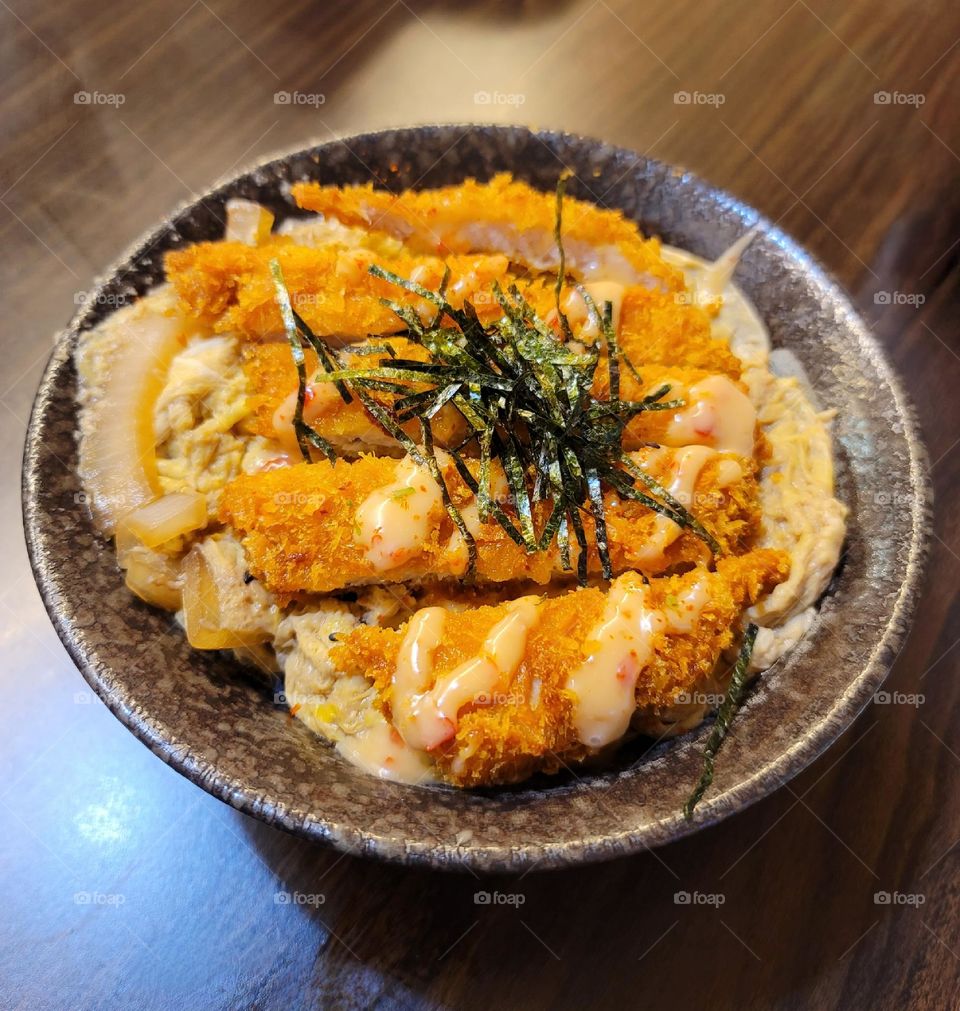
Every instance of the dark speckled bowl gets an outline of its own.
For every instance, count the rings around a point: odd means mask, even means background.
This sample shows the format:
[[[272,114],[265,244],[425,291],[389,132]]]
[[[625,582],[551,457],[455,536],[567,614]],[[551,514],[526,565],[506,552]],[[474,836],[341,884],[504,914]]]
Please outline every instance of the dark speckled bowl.
[[[440,126],[389,131],[323,144],[277,158],[216,187],[140,240],[91,295],[56,346],[35,402],[24,461],[24,505],[27,540],[37,581],[56,630],[86,679],[121,721],[158,755],[203,788],[240,810],[309,838],[376,857],[437,867],[515,870],[604,859],[661,844],[720,820],[769,793],[808,764],[841,734],[880,686],[909,622],[920,580],[929,507],[927,462],[912,412],[888,363],[842,291],[802,249],[748,206],[683,172],[594,140],[521,128]],[[163,253],[182,244],[221,237],[224,201],[237,195],[266,203],[281,219],[297,213],[284,191],[290,181],[313,178],[329,183],[381,182],[393,188],[436,186],[506,170],[542,189],[552,190],[562,164],[576,170],[570,193],[621,209],[647,232],[711,258],[751,226],[760,228],[736,275],[764,318],[776,345],[790,348],[802,362],[822,403],[838,408],[836,434],[841,494],[850,508],[848,546],[813,633],[789,657],[762,678],[739,717],[717,767],[716,780],[690,823],[680,809],[699,774],[705,729],[650,749],[628,748],[615,769],[512,789],[479,793],[390,785],[357,771],[274,702],[272,690],[225,657],[192,651],[169,616],[139,603],[124,588],[111,550],[95,532],[83,507],[76,470],[76,379],[71,357],[78,336],[121,302],[142,294],[162,280]]]

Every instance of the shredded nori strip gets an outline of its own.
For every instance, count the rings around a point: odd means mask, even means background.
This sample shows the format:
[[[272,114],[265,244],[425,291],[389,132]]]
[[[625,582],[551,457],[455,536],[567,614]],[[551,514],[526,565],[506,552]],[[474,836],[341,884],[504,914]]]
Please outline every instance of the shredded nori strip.
[[[567,181],[572,174],[572,170],[566,169],[559,176],[556,189],[556,209],[555,214],[554,237],[558,252],[559,262],[555,285],[555,301],[557,314],[565,339],[572,340],[573,334],[567,316],[562,312],[560,299],[566,271],[565,266],[566,258],[562,238],[562,207]]]
[[[292,310],[294,320],[302,337],[306,339],[317,355],[321,365],[326,372],[330,373],[337,370],[339,363],[331,349],[315,335],[307,324],[296,311]],[[350,404],[353,399],[344,382],[338,381],[335,385],[344,403]]]
[[[715,760],[726,737],[732,722],[742,704],[748,683],[747,672],[758,632],[758,626],[751,623],[746,629],[732,677],[723,702],[719,709],[704,750],[703,769],[699,781],[684,806],[683,811],[686,819],[691,819],[695,808],[713,781]]]
[[[298,392],[293,421],[294,430],[301,453],[306,462],[311,462],[310,446],[324,453],[331,463],[336,461],[337,457],[333,447],[321,436],[303,421],[303,411],[306,395],[307,382],[304,353],[301,342],[301,336],[279,262],[275,259],[270,261],[270,268],[276,292],[276,297],[298,376]]]

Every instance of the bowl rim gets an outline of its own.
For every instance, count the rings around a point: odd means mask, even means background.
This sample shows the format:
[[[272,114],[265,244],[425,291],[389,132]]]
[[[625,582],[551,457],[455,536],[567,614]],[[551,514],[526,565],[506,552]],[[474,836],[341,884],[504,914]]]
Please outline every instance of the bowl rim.
[[[911,486],[910,535],[903,579],[885,626],[854,679],[802,737],[732,787],[703,799],[691,820],[680,814],[645,826],[555,843],[523,843],[513,846],[400,841],[395,835],[372,833],[313,814],[295,818],[280,801],[253,788],[239,786],[220,775],[215,761],[207,760],[177,738],[166,725],[127,700],[110,679],[112,668],[75,639],[54,572],[44,557],[46,542],[39,524],[38,487],[42,481],[39,434],[55,377],[69,363],[77,338],[96,309],[98,297],[114,277],[164,238],[171,223],[191,208],[217,196],[221,189],[279,162],[336,145],[372,141],[385,136],[449,128],[481,129],[501,134],[521,133],[589,147],[605,146],[645,164],[671,169],[668,163],[601,140],[572,132],[501,123],[422,123],[334,135],[281,149],[221,177],[200,193],[180,203],[129,245],[108,267],[96,275],[88,297],[57,336],[34,399],[25,438],[21,479],[23,521],[29,561],[45,608],[60,639],[80,673],[118,720],[155,754],[196,785],[239,811],[292,833],[355,854],[370,855],[391,862],[453,870],[503,872],[558,868],[600,861],[653,848],[687,836],[743,810],[772,793],[809,765],[849,728],[886,677],[907,634],[923,584],[933,500],[929,458],[914,409],[887,354],[856,311],[846,290],[825,267],[789,234],[743,200],[682,168],[683,178],[713,204],[735,212],[778,244],[793,262],[801,262],[820,288],[831,289],[861,354],[868,355],[890,389],[909,454],[908,472]]]

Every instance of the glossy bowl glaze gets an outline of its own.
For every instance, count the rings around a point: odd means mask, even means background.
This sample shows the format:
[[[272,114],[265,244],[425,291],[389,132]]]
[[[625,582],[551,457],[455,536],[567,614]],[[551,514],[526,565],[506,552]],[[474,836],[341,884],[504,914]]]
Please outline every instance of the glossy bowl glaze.
[[[600,860],[662,844],[726,817],[774,790],[815,758],[850,724],[880,685],[908,626],[920,583],[929,513],[928,465],[913,414],[886,359],[842,291],[807,253],[749,207],[687,173],[595,140],[516,127],[436,126],[386,131],[325,143],[273,159],[219,185],[139,241],[94,290],[57,344],[36,399],[26,444],[23,492],[27,542],[38,584],[57,631],[83,675],[118,718],[165,762],[237,809],[315,841],[392,860],[452,869],[518,870]],[[613,768],[483,792],[392,785],[355,770],[274,700],[274,690],[225,655],[193,652],[169,615],[144,605],[125,589],[112,550],[91,526],[76,471],[76,377],[71,358],[79,333],[162,281],[164,252],[191,242],[222,237],[225,200],[242,196],[268,205],[280,220],[299,213],[287,195],[287,183],[308,178],[336,184],[375,182],[393,189],[438,186],[508,170],[539,188],[552,191],[563,165],[575,170],[569,193],[622,210],[647,233],[706,257],[715,257],[748,228],[759,228],[735,278],[756,305],[777,347],[788,347],[804,365],[820,402],[838,409],[835,433],[840,495],[850,508],[846,549],[813,631],[787,658],[760,678],[718,761],[715,782],[689,822],[680,810],[699,774],[707,727],[656,747],[630,746]]]

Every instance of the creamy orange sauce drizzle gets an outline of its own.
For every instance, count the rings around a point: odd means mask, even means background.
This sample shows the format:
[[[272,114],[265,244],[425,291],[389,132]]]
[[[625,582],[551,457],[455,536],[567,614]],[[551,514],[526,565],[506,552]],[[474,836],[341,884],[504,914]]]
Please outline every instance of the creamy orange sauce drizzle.
[[[407,457],[398,464],[395,481],[371,493],[357,509],[356,516],[358,530],[355,540],[365,548],[366,557],[376,570],[388,570],[401,564],[421,550],[428,538],[434,517],[444,507],[440,488],[428,470]]]
[[[465,706],[491,703],[498,685],[507,684],[522,662],[539,610],[539,598],[530,596],[513,601],[507,614],[490,631],[478,653],[441,677],[434,677],[434,656],[448,630],[448,612],[443,607],[424,608],[412,617],[401,645],[394,674],[391,706],[394,726],[374,725],[340,746],[353,762],[381,777],[409,782],[431,777],[429,752],[455,735],[459,714]],[[566,686],[574,698],[574,725],[580,742],[600,749],[625,735],[634,712],[637,679],[652,659],[657,635],[692,632],[710,599],[708,579],[701,577],[659,611],[648,606],[648,588],[627,579],[612,584],[603,616],[586,639],[583,662],[568,678]],[[674,412],[661,443],[678,448],[664,484],[674,498],[695,513],[694,493],[702,468],[720,451],[752,458],[757,414],[746,395],[726,376],[712,376],[685,389],[674,383],[674,393],[688,404]],[[429,533],[429,520],[443,507],[439,489],[429,473],[408,458],[399,465],[395,482],[371,494],[357,510],[358,541],[365,545],[368,558],[377,569],[395,568],[422,547]],[[615,270],[605,274],[603,256],[580,264],[590,283],[584,286],[600,312],[610,301],[615,332],[619,328],[624,290]],[[658,514],[651,537],[630,554],[637,566],[659,559],[682,532],[680,525]],[[571,288],[560,305],[579,338],[596,341],[602,334],[581,293]],[[329,384],[316,384],[304,407],[304,419],[309,425],[336,408],[337,393]],[[718,462],[717,485],[725,488],[743,477],[740,462],[729,459]],[[273,423],[278,432],[292,435],[295,392],[278,409]],[[481,526],[475,500],[460,508],[468,528],[476,536]],[[469,294],[478,279],[469,274],[457,281],[449,295]],[[434,308],[424,300],[414,307],[425,321],[433,317]],[[493,497],[499,498],[506,480],[498,472]],[[411,279],[426,283],[426,269],[416,268]],[[449,548],[466,547],[455,530]],[[547,321],[557,322],[554,310]]]
[[[589,309],[579,290],[575,288],[569,290],[561,300],[561,308],[576,336],[589,342],[596,341],[602,334],[593,313]],[[589,295],[601,317],[603,316],[605,303],[611,302],[613,331],[617,333],[619,329],[625,285],[615,281],[596,281],[583,286]],[[546,321],[552,324],[558,319],[554,308],[547,314]]]
[[[626,732],[635,709],[635,689],[638,676],[653,656],[654,637],[666,630],[667,622],[661,613],[647,607],[647,587],[620,580],[613,584],[601,621],[591,632],[586,643],[588,653],[579,668],[567,680],[566,689],[574,695],[573,723],[580,741],[589,747],[600,748],[621,738]]]
[[[662,439],[663,444],[672,446],[705,445],[722,452],[732,452],[745,457],[751,457],[754,451],[756,411],[748,396],[728,377],[718,375],[709,377],[690,386],[686,394],[681,393],[679,386],[674,386],[669,395],[684,398],[686,406],[675,412]]]
[[[392,708],[394,723],[405,741],[412,747],[429,751],[450,738],[455,733],[460,710],[467,704],[491,704],[498,684],[511,678],[523,660],[528,636],[539,616],[539,599],[533,595],[512,601],[508,614],[490,629],[478,656],[465,661],[436,681],[432,688],[427,687],[433,677],[434,654],[442,639],[447,617],[446,609],[435,607],[422,609],[411,619],[399,653],[394,675]]]
[[[480,655],[464,662],[438,682],[434,690],[438,712],[455,726],[460,709],[468,703],[489,704],[494,701],[493,694],[498,682],[513,675],[523,659],[528,635],[538,617],[539,599],[533,595],[513,601],[511,612],[493,627],[481,648]]]
[[[428,687],[434,678],[434,655],[446,631],[448,612],[440,607],[423,608],[411,619],[398,656],[393,680],[392,709],[394,724],[408,747],[427,753],[454,736],[460,711],[467,705],[496,703],[496,686],[509,683],[524,659],[529,634],[539,616],[539,598],[531,596],[512,601],[510,612],[491,629],[478,655],[462,663]],[[702,577],[662,611],[648,607],[648,588],[624,579],[614,582],[601,620],[586,639],[586,657],[565,683],[574,700],[573,723],[580,741],[592,748],[601,748],[626,734],[635,706],[636,679],[651,660],[657,635],[692,631],[709,602],[709,583]]]
[[[441,642],[448,612],[442,607],[428,607],[420,610],[410,619],[398,656],[394,673],[391,706],[393,722],[405,741],[413,747],[425,749],[448,738],[452,727],[440,714],[428,689],[433,676],[434,654]]]
[[[686,633],[691,632],[699,620],[703,611],[709,602],[709,586],[706,579],[702,578],[696,581],[682,594],[678,597],[676,605],[671,605],[663,609],[668,623],[667,631],[671,633]]]
[[[315,382],[311,380],[307,385],[302,418],[305,423],[312,426],[320,419],[332,413],[342,401],[334,384],[326,382]],[[275,410],[272,421],[274,431],[278,439],[285,448],[295,453],[300,453],[293,423],[298,399],[298,391],[294,389]]]
[[[662,482],[671,495],[691,512],[696,513],[694,498],[696,484],[703,468],[710,459],[716,455],[716,451],[704,446],[690,445],[676,451],[671,462],[670,480]],[[629,558],[632,563],[641,567],[660,560],[666,550],[682,534],[682,527],[668,517],[657,514],[654,521],[654,528],[650,536],[642,543],[629,547]]]
[[[425,754],[408,746],[394,728],[384,721],[376,723],[354,735],[347,736],[337,742],[337,747],[347,760],[369,773],[383,779],[410,784],[430,782],[435,780],[431,762]]]
[[[727,458],[719,460],[717,470],[717,484],[718,488],[723,489],[735,484],[743,478],[743,469],[740,463],[736,460]]]
[[[428,325],[436,314],[436,306],[426,299],[418,298],[413,301],[413,306],[423,324]],[[419,264],[412,269],[410,276],[410,281],[428,287],[432,287],[431,280],[432,270],[427,264]],[[459,291],[464,288],[463,279],[459,279],[454,285]]]

